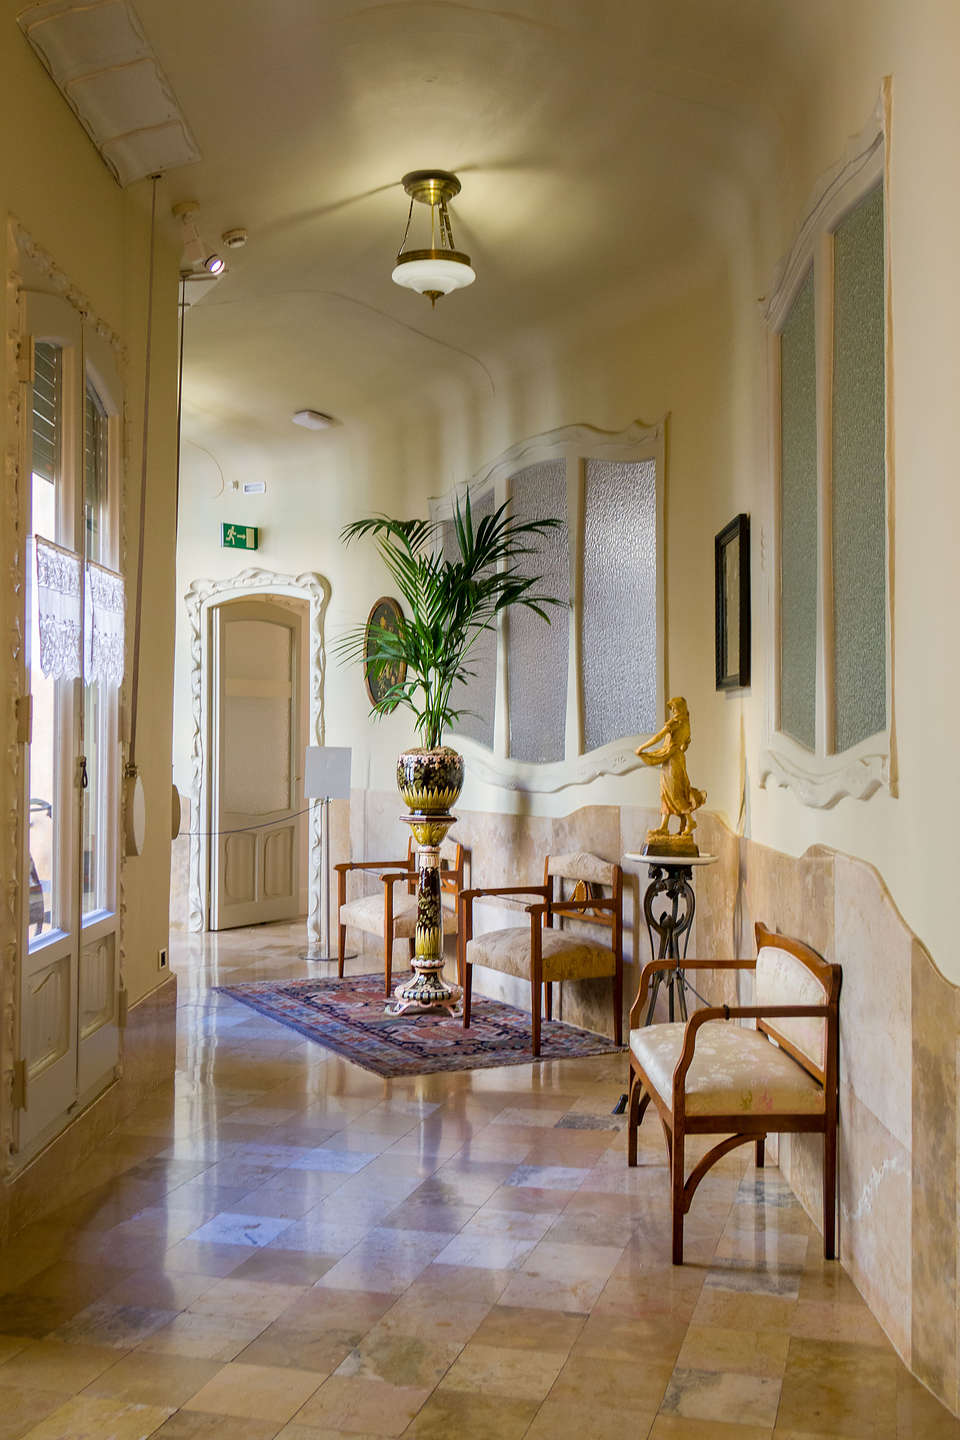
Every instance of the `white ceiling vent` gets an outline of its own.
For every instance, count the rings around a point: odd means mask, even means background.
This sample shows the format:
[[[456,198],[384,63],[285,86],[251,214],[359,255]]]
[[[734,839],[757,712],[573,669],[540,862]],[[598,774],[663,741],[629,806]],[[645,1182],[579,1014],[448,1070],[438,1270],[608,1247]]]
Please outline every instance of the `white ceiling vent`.
[[[310,409],[304,409],[293,413],[292,422],[300,427],[312,430],[320,430],[329,428],[337,422],[328,414]]]
[[[53,0],[25,7],[17,17],[21,28],[121,186],[151,175],[196,162],[202,158],[170,86],[155,57],[138,18],[128,0]]]

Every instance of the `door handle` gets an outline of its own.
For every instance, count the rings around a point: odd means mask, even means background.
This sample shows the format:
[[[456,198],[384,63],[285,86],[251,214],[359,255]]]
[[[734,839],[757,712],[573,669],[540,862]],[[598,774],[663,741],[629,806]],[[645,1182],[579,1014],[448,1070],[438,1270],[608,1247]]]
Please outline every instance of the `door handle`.
[[[88,777],[86,757],[81,755],[78,761],[78,775],[80,788],[85,791],[88,787]]]

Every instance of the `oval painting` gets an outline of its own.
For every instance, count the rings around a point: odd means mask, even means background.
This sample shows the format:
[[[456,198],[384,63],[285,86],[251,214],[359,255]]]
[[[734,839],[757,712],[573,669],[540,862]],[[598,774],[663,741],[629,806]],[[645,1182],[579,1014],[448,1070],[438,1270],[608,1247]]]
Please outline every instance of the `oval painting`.
[[[392,685],[402,683],[406,676],[406,662],[401,661],[385,666],[375,676],[372,672],[369,661],[373,653],[372,635],[375,630],[389,630],[397,634],[402,613],[399,603],[391,597],[381,597],[375,603],[370,612],[367,623],[366,662],[364,666],[364,680],[371,704],[377,705]]]

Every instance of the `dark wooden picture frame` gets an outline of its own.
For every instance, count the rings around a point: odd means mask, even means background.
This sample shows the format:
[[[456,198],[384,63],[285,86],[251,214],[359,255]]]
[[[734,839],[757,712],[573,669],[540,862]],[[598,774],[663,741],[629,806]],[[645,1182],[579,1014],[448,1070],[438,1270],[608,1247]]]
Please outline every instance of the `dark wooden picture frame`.
[[[403,613],[399,602],[391,596],[381,596],[372,606],[366,625],[368,639],[365,652],[364,681],[367,693],[372,705],[376,705],[391,685],[402,683],[406,676],[407,667],[405,662],[401,662],[394,673],[394,666],[387,667],[375,679],[371,674],[369,663],[370,654],[369,635],[374,626],[391,629],[396,632]]]
[[[751,664],[750,522],[749,516],[742,512],[715,536],[715,628],[716,686],[718,690],[741,688],[750,685]]]

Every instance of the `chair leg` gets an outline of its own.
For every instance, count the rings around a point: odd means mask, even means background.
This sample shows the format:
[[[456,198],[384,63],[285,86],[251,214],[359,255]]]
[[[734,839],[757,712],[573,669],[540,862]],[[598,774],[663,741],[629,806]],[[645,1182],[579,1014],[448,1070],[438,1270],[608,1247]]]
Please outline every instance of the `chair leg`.
[[[392,933],[389,933],[385,937],[384,948],[385,995],[389,997],[391,993],[392,969],[392,959],[393,937]]]
[[[415,958],[415,938],[411,937],[408,942],[409,952],[409,957],[411,961]]]
[[[469,1028],[471,1017],[472,985],[472,977],[473,969],[472,964],[465,960],[464,964],[463,985],[463,1029]]]
[[[765,1161],[765,1136],[761,1135],[756,1139],[756,1156],[755,1161],[757,1168],[763,1168]]]
[[[623,1042],[623,981],[622,970],[618,969],[615,973],[613,984],[614,1033],[615,1044],[619,1047]]]
[[[674,1266],[683,1264],[684,1188],[683,1168],[684,1150],[684,1139],[682,1131],[678,1132],[675,1123],[671,1146],[672,1192],[672,1258]]]
[[[343,979],[346,945],[346,926],[341,924],[338,928],[338,977]]]
[[[824,1138],[823,1203],[824,1259],[836,1259],[836,1169],[837,1153],[836,1149],[837,1131],[835,1122],[827,1127]]]
[[[553,997],[552,982],[547,982],[545,986],[545,1014],[547,1021],[552,1021],[553,1015]]]
[[[532,1049],[533,1057],[538,1057],[541,1052],[541,983],[537,980],[531,980]]]

